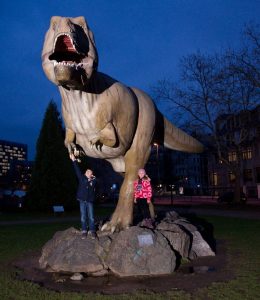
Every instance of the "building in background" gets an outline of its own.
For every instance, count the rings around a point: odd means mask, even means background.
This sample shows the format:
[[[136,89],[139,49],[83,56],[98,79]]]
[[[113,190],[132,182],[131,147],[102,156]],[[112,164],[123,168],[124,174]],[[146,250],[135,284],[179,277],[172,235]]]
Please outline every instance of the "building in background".
[[[172,173],[171,171],[172,176],[175,180],[175,184],[176,188],[180,193],[193,195],[200,194],[207,194],[208,184],[207,159],[206,153],[198,153],[200,154],[192,153],[186,153],[177,151],[173,151],[172,154]]]
[[[0,184],[3,188],[9,185],[12,186],[15,182],[20,183],[22,178],[26,178],[25,181],[29,178],[24,174],[32,168],[28,169],[28,164],[32,164],[27,162],[27,145],[25,144],[18,143],[4,140],[0,140]]]
[[[165,192],[173,189],[175,194],[202,194],[208,189],[208,184],[207,157],[205,153],[199,154],[186,153],[178,151],[171,150],[157,144],[153,144],[151,150],[151,154],[145,168],[152,181],[153,186],[163,188],[163,192]]]
[[[237,114],[229,114],[221,115],[216,121],[216,126],[221,129],[221,134],[225,135],[226,139],[226,153],[222,153],[230,164],[238,164],[240,169],[241,178],[240,183],[241,190],[249,197],[260,198],[260,104],[255,109],[251,110],[241,111]],[[235,185],[235,175],[225,163],[219,159],[214,149],[208,153],[208,167],[210,188],[211,188],[213,194],[218,195],[226,191],[233,190]],[[236,141],[239,146],[233,147],[231,141]],[[238,143],[243,133],[244,135],[243,142]]]
[[[13,160],[11,163],[10,169],[7,175],[7,179],[9,187],[14,190],[19,190],[28,191],[31,180],[33,166],[33,162],[31,161],[26,161],[28,160],[21,161]]]

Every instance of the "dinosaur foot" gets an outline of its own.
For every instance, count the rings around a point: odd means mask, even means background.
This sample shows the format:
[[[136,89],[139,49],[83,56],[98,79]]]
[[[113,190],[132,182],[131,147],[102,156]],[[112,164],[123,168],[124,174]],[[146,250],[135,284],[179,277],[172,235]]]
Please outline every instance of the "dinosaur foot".
[[[102,226],[101,231],[110,231],[111,233],[118,232],[122,230],[128,229],[130,226],[130,224],[123,224],[119,218],[116,222],[112,220],[108,222],[107,222]]]

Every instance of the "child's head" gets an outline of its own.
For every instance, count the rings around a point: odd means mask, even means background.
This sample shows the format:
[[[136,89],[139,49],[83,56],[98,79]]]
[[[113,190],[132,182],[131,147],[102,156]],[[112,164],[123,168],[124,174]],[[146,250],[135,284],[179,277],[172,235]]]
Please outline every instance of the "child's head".
[[[92,178],[93,174],[93,171],[91,169],[87,169],[85,173],[85,176],[88,178]]]
[[[138,171],[138,175],[140,179],[144,178],[146,176],[146,172],[145,169],[139,169]]]

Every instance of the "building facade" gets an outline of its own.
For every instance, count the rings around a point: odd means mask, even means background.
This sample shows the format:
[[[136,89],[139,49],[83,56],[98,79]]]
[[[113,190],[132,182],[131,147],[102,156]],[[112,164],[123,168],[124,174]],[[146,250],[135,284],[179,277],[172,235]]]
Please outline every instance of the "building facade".
[[[187,194],[202,194],[207,189],[208,185],[207,158],[204,153],[200,154],[185,153],[183,152],[171,150],[155,144],[151,147],[151,154],[146,166],[146,170],[149,176],[152,180],[153,185],[163,185],[165,190],[173,189],[176,194],[180,193]]]
[[[222,161],[214,151],[208,154],[209,181],[211,190],[216,196],[227,190],[233,190],[235,185],[235,175],[231,167],[238,167],[240,175],[240,184],[241,190],[249,197],[260,198],[260,104],[254,110],[241,111],[237,114],[228,114],[220,116],[216,121],[218,133],[225,137],[225,141],[226,150],[223,156],[227,162]]]
[[[19,169],[18,166],[24,165],[24,162],[27,162],[27,145],[25,144],[18,143],[4,140],[0,140],[0,182],[1,186],[3,186],[7,184],[10,184],[10,180],[11,180],[10,176],[14,173],[15,169]],[[21,166],[20,169],[22,168]]]
[[[174,178],[178,188],[185,194],[189,194],[193,195],[198,194],[203,194],[207,192],[208,185],[207,166],[207,156],[203,153],[197,154],[187,153],[176,151],[172,151],[172,177]]]
[[[33,162],[31,161],[23,160],[25,161],[18,161],[14,160],[11,164],[11,166],[7,176],[8,180],[8,184],[11,189],[18,190],[28,191],[31,180],[33,166]]]

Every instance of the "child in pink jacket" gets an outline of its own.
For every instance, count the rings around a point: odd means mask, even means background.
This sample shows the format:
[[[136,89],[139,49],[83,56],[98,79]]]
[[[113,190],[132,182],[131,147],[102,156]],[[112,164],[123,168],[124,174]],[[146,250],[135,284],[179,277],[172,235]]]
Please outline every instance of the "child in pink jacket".
[[[143,169],[139,169],[138,172],[138,178],[134,183],[134,203],[136,203],[140,212],[142,215],[144,221],[144,225],[148,227],[152,227],[152,223],[150,215],[149,207],[149,203],[151,202],[152,193],[152,189],[150,181],[150,179],[146,174],[145,170]]]

